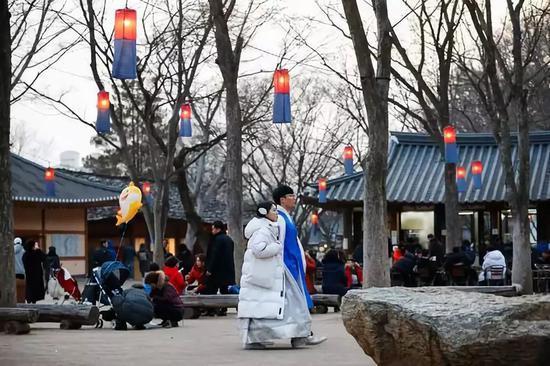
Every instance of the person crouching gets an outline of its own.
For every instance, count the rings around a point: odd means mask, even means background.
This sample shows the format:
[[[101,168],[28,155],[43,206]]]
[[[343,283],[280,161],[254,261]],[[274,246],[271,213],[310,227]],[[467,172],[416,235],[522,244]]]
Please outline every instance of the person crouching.
[[[155,317],[162,319],[161,326],[167,328],[174,327],[178,327],[178,322],[183,319],[183,303],[174,286],[167,281],[164,272],[160,271],[146,273],[144,283],[151,286],[152,290],[150,296],[152,299],[154,307]]]

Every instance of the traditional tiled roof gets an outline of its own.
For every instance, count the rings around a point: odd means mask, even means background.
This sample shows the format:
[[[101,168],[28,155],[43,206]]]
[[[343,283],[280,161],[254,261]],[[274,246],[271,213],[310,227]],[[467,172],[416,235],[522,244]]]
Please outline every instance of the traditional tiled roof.
[[[16,202],[47,203],[69,205],[103,205],[117,202],[119,193],[117,189],[109,186],[95,183],[72,176],[56,170],[55,173],[55,197],[46,196],[44,174],[46,168],[15,154],[11,154],[11,162],[12,185],[11,189],[12,195],[12,199]]]
[[[388,159],[387,202],[396,203],[434,204],[444,202],[444,161],[438,146],[429,135],[400,132],[392,132]],[[498,147],[492,134],[457,133],[460,165],[468,167],[473,160],[479,160],[483,163],[482,186],[480,190],[474,189],[470,174],[467,174],[467,191],[459,194],[459,201],[467,204],[494,202],[506,202],[505,191],[505,179],[499,157]],[[550,200],[550,131],[530,133],[530,200],[534,202]],[[329,202],[345,202],[358,204],[363,201],[364,188],[362,171],[352,175],[329,179],[327,186],[327,198]],[[308,190],[309,196],[306,200],[310,202],[316,201],[318,192],[315,184],[310,184]],[[513,138],[513,160],[517,159],[517,147]]]

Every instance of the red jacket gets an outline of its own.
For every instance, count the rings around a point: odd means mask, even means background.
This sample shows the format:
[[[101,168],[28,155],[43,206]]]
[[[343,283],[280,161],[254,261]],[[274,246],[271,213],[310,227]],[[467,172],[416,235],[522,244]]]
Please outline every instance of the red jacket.
[[[307,289],[310,294],[314,294],[317,292],[314,286],[314,277],[316,270],[316,263],[314,259],[309,256],[306,256],[306,277],[305,275]]]
[[[188,276],[187,280],[190,285],[196,281],[197,281],[198,285],[196,292],[199,293],[204,290],[205,286],[206,274],[205,276],[206,268],[203,268],[202,272],[195,264],[192,268],[188,275]]]
[[[169,283],[173,285],[176,290],[178,295],[181,295],[186,286],[185,281],[182,274],[179,271],[177,267],[170,267],[164,266],[163,270],[166,275],[169,279]]]
[[[345,273],[347,280],[347,287],[351,289],[352,283],[352,269],[351,265],[346,265],[345,268]],[[353,266],[355,270],[356,276],[357,274],[357,279],[361,285],[363,282],[363,272],[361,267],[358,263],[354,263]]]

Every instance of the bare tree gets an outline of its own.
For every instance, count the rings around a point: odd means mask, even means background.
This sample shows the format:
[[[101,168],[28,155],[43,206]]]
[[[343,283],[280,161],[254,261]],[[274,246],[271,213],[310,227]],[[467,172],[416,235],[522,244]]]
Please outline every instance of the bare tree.
[[[223,78],[225,94],[225,109],[227,140],[227,154],[225,167],[227,186],[227,220],[228,230],[235,242],[235,258],[236,278],[240,280],[240,275],[245,248],[245,244],[242,231],[243,224],[242,219],[243,208],[242,203],[243,199],[242,170],[242,139],[243,117],[241,110],[238,81],[241,56],[245,44],[262,23],[254,24],[251,30],[247,28],[247,23],[252,13],[260,8],[263,2],[250,1],[247,8],[242,15],[236,17],[236,0],[230,0],[224,4],[223,0],[209,0],[210,8],[210,15],[214,23],[217,54],[216,62]],[[236,26],[238,30],[233,47],[228,25],[231,18],[240,18],[240,24]]]
[[[391,29],[387,11],[387,4],[385,0],[376,0],[372,5],[376,19],[378,43],[375,55],[371,53],[369,42],[365,33],[359,9],[355,0],[341,0],[352,40],[359,72],[364,102],[367,112],[369,148],[366,158],[362,162],[363,166],[365,190],[363,223],[364,239],[365,287],[386,287],[390,285],[389,266],[387,255],[387,240],[388,234],[386,218],[387,214],[386,190],[388,136],[388,101],[391,67],[391,54],[392,44],[390,35]],[[373,57],[376,59],[376,72],[375,70]]]
[[[451,72],[453,64],[453,53],[455,45],[455,34],[460,24],[463,12],[463,6],[459,0],[443,0],[435,2],[415,1],[403,1],[409,12],[417,24],[417,34],[411,47],[407,47],[402,44],[397,36],[396,32],[392,29],[392,41],[399,56],[393,60],[392,75],[397,81],[398,85],[402,87],[410,94],[411,98],[404,99],[392,98],[391,103],[399,110],[413,120],[420,124],[435,140],[439,146],[442,156],[444,156],[444,144],[442,132],[443,128],[451,124],[449,117]],[[445,164],[444,176],[445,188],[445,197],[446,246],[447,252],[451,252],[453,248],[461,245],[461,226],[452,224],[459,222],[458,207],[458,195],[456,183],[456,164]],[[413,56],[417,47],[419,52]]]
[[[11,192],[10,147],[10,103],[11,81],[12,70],[11,65],[11,53],[10,16],[7,0],[0,0],[0,168],[3,172],[0,176],[0,261],[3,265],[3,269],[0,273],[0,307],[15,306],[16,301],[15,286],[15,275],[13,241],[13,218]]]
[[[178,143],[179,108],[184,101],[191,100],[194,91],[192,87],[199,69],[211,58],[207,46],[212,25],[207,16],[207,10],[195,2],[180,0],[176,2],[166,1],[161,3],[145,2],[143,7],[142,28],[146,42],[139,55],[136,81],[116,81],[110,73],[113,51],[111,45],[112,32],[104,27],[105,5],[97,12],[92,0],[80,0],[84,29],[73,28],[80,38],[88,44],[91,57],[90,67],[95,82],[99,90],[105,90],[108,85],[116,103],[111,104],[111,117],[116,135],[116,143],[106,135],[100,136],[119,153],[132,180],[138,182],[141,177],[129,148],[129,137],[121,107],[127,101],[135,113],[135,118],[144,125],[145,137],[144,141],[151,159],[150,170],[155,183],[153,206],[144,205],[143,212],[151,238],[154,242],[154,260],[158,263],[163,264],[163,240],[169,205],[169,190],[170,184],[179,168],[174,166]],[[47,99],[61,106],[65,114],[93,127],[72,108],[63,102],[61,98],[55,98],[41,94]],[[213,144],[198,144],[192,150],[206,151]]]
[[[532,277],[530,251],[528,210],[529,204],[529,180],[530,174],[529,151],[529,128],[530,118],[528,106],[528,91],[526,73],[527,66],[531,63],[533,55],[543,32],[543,21],[550,10],[550,4],[546,1],[540,7],[530,1],[528,7],[523,0],[518,1],[506,0],[507,16],[512,32],[511,52],[502,52],[498,45],[499,39],[493,28],[492,2],[487,0],[481,4],[475,1],[465,0],[475,32],[475,39],[479,54],[460,65],[471,79],[480,100],[488,114],[495,139],[498,144],[501,163],[505,176],[507,200],[512,212],[513,230],[513,259],[512,282],[521,285],[523,293],[532,293]],[[517,131],[517,152],[514,157],[513,151],[514,139],[511,132],[512,127]],[[528,30],[521,25],[528,17],[532,28]],[[524,40],[528,40],[529,46],[524,46]],[[473,65],[475,59],[480,61]],[[531,34],[528,38],[525,33]]]

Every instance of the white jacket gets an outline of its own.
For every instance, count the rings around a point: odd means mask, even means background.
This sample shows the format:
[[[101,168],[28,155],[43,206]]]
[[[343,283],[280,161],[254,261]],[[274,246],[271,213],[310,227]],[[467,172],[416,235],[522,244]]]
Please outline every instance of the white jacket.
[[[482,266],[482,270],[479,276],[479,281],[485,280],[485,270],[492,266],[503,266],[504,270],[503,274],[506,275],[506,265],[505,258],[500,250],[494,250],[493,251],[487,252],[484,258]],[[487,279],[491,279],[491,274],[489,270],[487,273]]]
[[[245,229],[245,236],[248,240],[247,249],[245,253],[242,270],[241,285],[239,296],[238,318],[277,319],[282,319],[284,310],[284,289],[282,245],[277,239],[278,225],[265,218],[253,218],[247,225]]]

